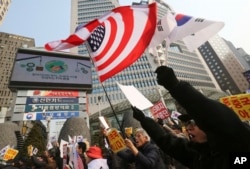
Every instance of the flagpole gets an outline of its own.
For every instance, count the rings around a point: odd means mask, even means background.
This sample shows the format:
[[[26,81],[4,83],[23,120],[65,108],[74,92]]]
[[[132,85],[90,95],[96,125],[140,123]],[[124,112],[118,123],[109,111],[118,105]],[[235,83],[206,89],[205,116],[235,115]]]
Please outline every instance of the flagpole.
[[[101,85],[103,89],[107,99],[114,115],[118,125],[120,131],[123,137],[125,138],[125,135],[119,122],[119,120],[114,109],[112,104],[111,103],[110,98],[109,98],[106,90],[103,84],[101,82]],[[95,68],[94,62],[90,54],[90,48],[88,43],[85,43],[85,45],[89,54],[91,60],[93,65],[94,65]]]
[[[102,83],[101,84],[106,96],[111,108],[116,120],[120,130],[123,136],[125,136],[122,129],[120,124],[119,121],[119,120],[113,107],[107,93],[105,88]]]

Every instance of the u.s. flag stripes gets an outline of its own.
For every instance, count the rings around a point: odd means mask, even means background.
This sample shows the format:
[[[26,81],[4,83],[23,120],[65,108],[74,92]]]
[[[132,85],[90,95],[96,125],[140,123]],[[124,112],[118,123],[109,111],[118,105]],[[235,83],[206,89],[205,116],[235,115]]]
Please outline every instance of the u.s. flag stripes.
[[[142,54],[147,47],[150,42],[155,30],[157,18],[157,9],[156,2],[148,5],[122,6],[114,9],[110,12],[104,15],[98,19],[94,20],[80,28],[78,27],[75,33],[71,35],[65,40],[61,40],[47,43],[44,47],[48,50],[61,50],[73,47],[80,45],[88,40],[89,50],[98,74],[100,82],[102,82],[118,73],[136,61]]]

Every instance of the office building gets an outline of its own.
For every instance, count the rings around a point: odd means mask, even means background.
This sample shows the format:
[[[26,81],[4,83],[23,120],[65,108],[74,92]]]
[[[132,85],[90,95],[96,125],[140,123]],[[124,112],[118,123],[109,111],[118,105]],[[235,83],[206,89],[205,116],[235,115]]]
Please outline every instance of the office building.
[[[8,9],[11,3],[11,0],[0,0],[0,27],[1,25],[2,24],[5,17],[8,11]]]
[[[17,35],[0,32],[0,70],[1,74],[0,91],[0,97],[1,95],[0,102],[0,107],[5,107],[9,108],[12,103],[13,105],[13,100],[14,100],[12,92],[9,90],[8,86],[9,80],[11,73],[17,49],[21,47],[33,47],[35,46],[35,42],[33,38],[26,37]],[[8,119],[13,114],[8,114],[8,110],[6,116]]]
[[[236,58],[245,70],[250,70],[250,55],[246,53],[244,49],[242,48],[235,48],[235,47],[232,42],[228,41],[224,39],[226,43],[235,56]]]
[[[248,83],[243,75],[244,70],[245,72],[244,66],[240,63],[235,54],[228,45],[225,40],[220,37],[216,35],[199,48],[199,51],[204,59],[207,65],[215,78],[221,89],[221,90],[226,91],[232,94],[235,94],[244,93],[248,87]]]

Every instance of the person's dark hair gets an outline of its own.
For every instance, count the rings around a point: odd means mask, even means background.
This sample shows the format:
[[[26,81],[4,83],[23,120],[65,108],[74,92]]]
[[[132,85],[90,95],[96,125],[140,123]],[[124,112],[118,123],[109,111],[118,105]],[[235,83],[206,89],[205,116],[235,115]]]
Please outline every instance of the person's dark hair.
[[[86,150],[86,143],[82,142],[78,142],[78,148],[82,149],[82,152],[85,152]]]
[[[159,123],[162,127],[164,124],[163,119],[159,118],[157,118],[158,125]]]
[[[181,127],[179,125],[175,124],[171,126],[171,129],[176,130],[181,130]]]
[[[53,158],[55,161],[56,155],[56,150],[53,148],[49,150],[48,151],[49,156]]]

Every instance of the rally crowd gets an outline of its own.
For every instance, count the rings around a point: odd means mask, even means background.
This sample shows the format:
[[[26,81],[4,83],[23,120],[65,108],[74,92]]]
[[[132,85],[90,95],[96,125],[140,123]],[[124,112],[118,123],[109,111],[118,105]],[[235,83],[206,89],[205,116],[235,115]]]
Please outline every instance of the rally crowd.
[[[120,158],[130,165],[126,165],[128,169],[132,168],[139,169],[221,169],[229,169],[231,163],[229,159],[233,153],[246,152],[250,152],[250,126],[240,120],[238,116],[232,110],[222,103],[212,100],[206,97],[194,88],[188,82],[179,81],[176,77],[173,69],[165,66],[159,66],[156,70],[158,84],[164,86],[170,93],[175,100],[185,109],[187,113],[179,116],[180,120],[185,127],[185,132],[181,127],[174,123],[168,123],[164,122],[160,119],[153,119],[146,116],[142,111],[135,107],[132,107],[133,113],[133,117],[140,122],[142,128],[137,128],[134,133],[133,137],[128,137],[124,139],[125,144],[127,148],[111,155],[112,158],[104,156],[102,149],[97,146],[89,146],[84,142],[77,143],[76,147],[77,153],[82,161],[80,165],[79,161],[76,168],[76,161],[72,161],[68,158],[63,168],[63,160],[60,156],[60,151],[58,147],[45,152],[43,157],[36,157],[30,154],[30,158],[34,164],[33,168],[45,169],[106,169],[125,168],[125,164],[120,166],[114,165],[116,159]],[[21,159],[16,167],[24,169],[29,167],[25,165],[25,160]],[[104,131],[105,136],[108,131]]]

